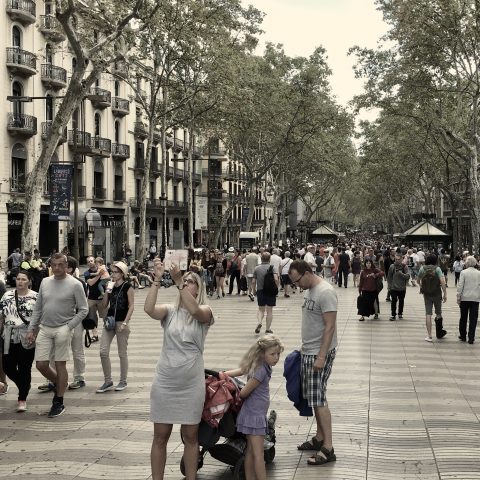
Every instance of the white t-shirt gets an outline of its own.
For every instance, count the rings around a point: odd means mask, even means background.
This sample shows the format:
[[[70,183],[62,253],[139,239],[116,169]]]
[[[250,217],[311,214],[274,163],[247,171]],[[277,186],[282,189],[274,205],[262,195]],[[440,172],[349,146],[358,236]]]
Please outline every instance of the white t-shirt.
[[[424,263],[425,261],[425,253],[423,251],[419,250],[416,255],[418,259],[417,262]]]
[[[288,275],[289,271],[289,269],[293,260],[289,257],[282,259],[281,262],[280,266],[281,270],[281,275]]]
[[[275,254],[272,254],[270,258],[270,265],[273,265],[275,270],[278,272],[280,271],[280,265],[282,261],[282,258],[279,256]]]
[[[316,268],[316,263],[314,255],[310,252],[308,250],[306,254],[305,252],[304,261],[306,262],[312,267],[315,272]]]

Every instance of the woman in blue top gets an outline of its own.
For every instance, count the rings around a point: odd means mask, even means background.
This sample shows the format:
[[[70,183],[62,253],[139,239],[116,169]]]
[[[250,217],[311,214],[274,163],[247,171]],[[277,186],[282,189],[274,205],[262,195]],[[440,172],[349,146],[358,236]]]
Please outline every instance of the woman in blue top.
[[[266,480],[266,473],[264,459],[264,437],[267,432],[267,421],[266,417],[270,401],[269,394],[269,383],[273,366],[276,365],[283,350],[283,345],[277,337],[272,334],[268,334],[259,338],[243,357],[240,363],[240,368],[225,372],[226,375],[233,377],[247,374],[247,382],[240,393],[243,403],[237,419],[237,430],[247,436],[247,447],[245,455],[245,475],[247,479]]]

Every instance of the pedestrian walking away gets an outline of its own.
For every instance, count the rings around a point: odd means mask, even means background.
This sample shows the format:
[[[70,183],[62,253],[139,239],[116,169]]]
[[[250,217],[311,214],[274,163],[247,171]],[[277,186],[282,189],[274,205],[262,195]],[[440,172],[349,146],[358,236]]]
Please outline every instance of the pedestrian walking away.
[[[331,413],[328,406],[326,395],[327,383],[331,373],[337,346],[336,320],[337,312],[337,296],[335,290],[328,282],[314,274],[310,266],[302,260],[295,260],[291,265],[289,273],[292,283],[296,284],[305,291],[302,309],[302,324],[301,333],[302,339],[301,356],[302,394],[314,412],[316,423],[316,433],[312,439],[305,442],[297,447],[299,451],[317,451],[306,461],[310,465],[322,465],[336,460],[333,446]]]
[[[460,273],[457,289],[457,302],[460,308],[459,333],[459,339],[464,342],[467,341],[467,321],[468,323],[468,343],[473,344],[475,340],[475,334],[477,323],[480,298],[480,272],[477,268],[477,260],[472,256],[468,256],[465,261],[465,265],[466,269]]]
[[[358,313],[360,317],[359,321],[364,321],[366,316],[374,315],[374,319],[377,319],[380,312],[379,301],[379,285],[378,281],[382,279],[383,273],[380,269],[376,268],[370,258],[367,258],[364,264],[364,268],[360,275],[360,279],[358,288],[360,297],[357,302],[358,308]]]
[[[425,341],[432,342],[432,318],[433,308],[435,309],[436,339],[442,339],[448,332],[443,328],[442,303],[446,303],[447,297],[445,279],[441,270],[437,265],[437,256],[434,254],[429,254],[425,259],[425,264],[420,269],[418,273],[418,278],[420,286],[420,293],[423,293],[425,307],[427,336],[425,337]],[[443,293],[443,301],[442,298],[442,291]]]
[[[151,458],[152,480],[163,480],[167,455],[167,446],[174,424],[181,424],[181,432],[184,445],[184,453],[185,475],[187,480],[195,480],[198,464],[198,426],[201,419],[205,397],[205,388],[203,354],[205,339],[210,326],[215,322],[212,311],[206,303],[207,296],[204,284],[199,276],[193,272],[188,272],[182,275],[178,265],[172,265],[170,273],[179,293],[176,305],[164,304],[156,305],[159,283],[166,269],[160,259],[154,259],[154,282],[146,298],[144,310],[152,319],[159,320],[164,331],[162,351],[157,365],[150,396],[150,419],[154,424],[154,435],[151,450]]]
[[[247,437],[247,446],[245,454],[245,475],[246,479],[266,480],[266,475],[264,453],[265,436],[268,432],[267,415],[270,401],[269,384],[272,372],[272,367],[276,365],[284,348],[279,339],[270,333],[259,338],[246,353],[240,363],[240,368],[223,372],[226,376],[235,377],[247,374],[247,382],[240,392],[240,397],[244,400],[236,421],[236,430]]]

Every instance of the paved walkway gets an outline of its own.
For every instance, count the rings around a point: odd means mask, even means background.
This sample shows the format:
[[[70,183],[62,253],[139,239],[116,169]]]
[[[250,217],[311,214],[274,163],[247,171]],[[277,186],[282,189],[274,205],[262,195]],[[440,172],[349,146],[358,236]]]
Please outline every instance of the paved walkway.
[[[286,397],[281,365],[276,367],[271,382],[271,407],[278,412],[276,458],[268,468],[268,478],[286,480],[330,479],[341,480],[357,479],[382,480],[480,479],[480,367],[480,346],[461,343],[457,338],[458,311],[453,288],[448,289],[449,298],[445,308],[445,322],[448,333],[444,340],[429,344],[424,341],[423,301],[416,288],[408,288],[404,320],[389,323],[389,304],[382,302],[380,319],[360,323],[356,314],[356,290],[339,288],[338,330],[339,348],[329,386],[329,402],[333,414],[334,444],[338,459],[336,463],[320,467],[306,466],[307,456],[297,452],[296,445],[313,435],[312,419],[300,418]],[[142,480],[150,478],[149,457],[152,427],[148,419],[150,383],[161,346],[162,334],[160,325],[143,314],[143,302],[147,291],[137,291],[129,353],[130,369],[128,390],[94,394],[102,379],[97,343],[87,351],[87,388],[65,394],[66,413],[56,419],[46,418],[52,394],[38,394],[36,387],[42,379],[35,370],[28,413],[15,414],[16,390],[13,386],[7,396],[0,398],[0,478],[58,479],[113,479]],[[254,339],[256,305],[246,298],[234,296],[210,301],[218,320],[206,338],[205,367],[233,368]],[[299,345],[301,295],[297,294],[288,299],[279,298],[272,329],[283,339],[287,353]],[[170,441],[166,478],[180,480],[179,463],[183,450],[176,427]],[[230,469],[208,456],[197,478],[223,480],[232,478]],[[171,301],[176,293],[174,289],[162,289],[158,300]],[[114,380],[118,380],[118,359],[113,356]]]

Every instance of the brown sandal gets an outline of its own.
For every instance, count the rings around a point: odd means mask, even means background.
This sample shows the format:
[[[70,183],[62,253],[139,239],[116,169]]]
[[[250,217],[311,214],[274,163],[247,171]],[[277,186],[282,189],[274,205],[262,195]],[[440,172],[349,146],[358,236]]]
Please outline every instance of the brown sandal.
[[[297,447],[298,450],[303,451],[318,451],[322,448],[323,444],[323,440],[318,441],[316,437],[312,437],[312,439],[305,442],[298,446]]]
[[[334,447],[330,450],[322,446],[320,449],[320,451],[323,455],[318,454],[318,453],[314,455],[307,460],[307,464],[310,465],[322,465],[327,463],[336,461],[336,456],[334,452]]]

